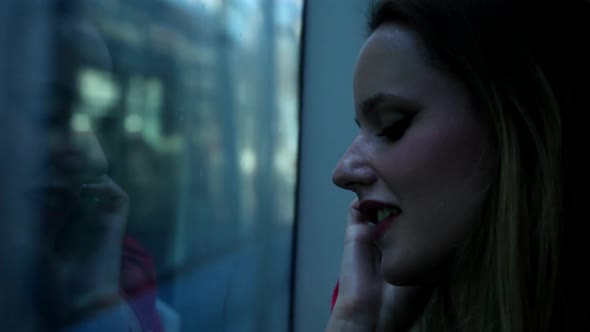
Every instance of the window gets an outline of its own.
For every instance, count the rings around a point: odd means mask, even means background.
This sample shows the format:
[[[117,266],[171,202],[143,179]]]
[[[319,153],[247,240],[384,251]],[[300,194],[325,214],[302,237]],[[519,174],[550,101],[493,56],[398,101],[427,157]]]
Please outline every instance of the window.
[[[6,160],[0,180],[4,188],[17,188],[2,195],[0,219],[1,266],[11,266],[4,280],[21,280],[19,287],[0,286],[15,298],[0,302],[1,313],[15,313],[10,324],[56,325],[74,328],[96,322],[120,307],[140,331],[287,331],[289,327],[291,263],[296,191],[299,130],[299,62],[303,0],[143,0],[96,0],[21,4],[14,0],[2,3],[3,30],[2,49],[11,49],[1,57],[3,77],[0,81],[2,116],[0,152]]]

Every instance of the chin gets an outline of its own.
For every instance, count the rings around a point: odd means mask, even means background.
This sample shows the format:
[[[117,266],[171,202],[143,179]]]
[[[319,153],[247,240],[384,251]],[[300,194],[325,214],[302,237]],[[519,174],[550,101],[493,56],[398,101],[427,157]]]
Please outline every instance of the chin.
[[[431,286],[440,283],[448,275],[449,265],[446,260],[438,261],[437,264],[423,262],[417,259],[408,259],[410,258],[394,260],[395,259],[386,260],[382,256],[381,267],[381,272],[385,281],[396,286]]]
[[[381,272],[385,281],[390,284],[397,286],[416,286],[421,284],[421,280],[420,276],[416,273],[407,269],[399,267],[390,267],[381,265]]]

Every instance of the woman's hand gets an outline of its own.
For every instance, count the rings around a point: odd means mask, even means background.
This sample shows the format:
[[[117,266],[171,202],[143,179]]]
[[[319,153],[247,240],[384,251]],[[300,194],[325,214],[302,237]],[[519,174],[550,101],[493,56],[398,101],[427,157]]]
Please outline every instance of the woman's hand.
[[[51,239],[47,239],[46,263],[48,274],[47,287],[50,292],[47,305],[52,307],[53,315],[57,320],[59,325],[73,321],[121,302],[119,294],[119,281],[121,265],[121,253],[128,208],[128,196],[109,176],[103,175],[95,182],[81,185],[77,213],[63,222],[59,230],[53,234]]]
[[[338,294],[326,332],[350,332],[385,331],[392,332],[407,331],[412,325],[423,309],[426,289],[419,287],[400,287],[392,285],[386,282],[380,272],[381,254],[375,245],[372,236],[371,225],[364,223],[357,209],[358,201],[354,200],[350,207],[344,245]]]

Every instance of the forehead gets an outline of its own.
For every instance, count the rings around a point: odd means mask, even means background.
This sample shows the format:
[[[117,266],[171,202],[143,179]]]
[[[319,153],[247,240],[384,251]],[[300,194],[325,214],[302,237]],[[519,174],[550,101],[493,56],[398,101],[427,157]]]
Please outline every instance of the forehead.
[[[355,69],[354,83],[355,99],[378,92],[388,92],[382,90],[386,88],[397,90],[409,85],[416,80],[418,76],[432,70],[428,64],[426,50],[416,32],[403,25],[394,23],[388,23],[382,25],[372,33],[361,50]]]
[[[407,25],[399,23],[389,22],[381,25],[370,35],[365,44],[364,49],[373,46],[400,48],[404,48],[415,49],[423,47],[419,42],[419,39],[415,31]]]
[[[87,20],[82,19],[63,18],[59,23],[58,35],[57,36],[60,48],[60,56],[64,61],[66,66],[75,66],[83,64],[99,68],[104,71],[111,71],[113,68],[113,64],[110,50],[106,40],[98,26]]]

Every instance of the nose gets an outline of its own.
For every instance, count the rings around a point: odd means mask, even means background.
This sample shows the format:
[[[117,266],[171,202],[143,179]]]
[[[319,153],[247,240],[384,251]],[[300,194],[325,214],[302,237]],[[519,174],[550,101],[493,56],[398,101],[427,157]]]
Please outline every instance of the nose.
[[[353,191],[357,193],[362,188],[375,182],[378,177],[376,172],[371,164],[367,149],[363,145],[361,136],[358,136],[345,153],[333,171],[332,180],[335,185],[344,189]]]
[[[69,76],[65,75],[55,78],[58,80],[49,82],[49,89],[52,93],[49,106],[47,110],[47,121],[46,125],[47,135],[46,143],[48,150],[47,169],[56,177],[71,179],[87,182],[107,172],[108,164],[106,157],[94,132],[91,125],[92,120],[91,115],[82,110],[78,110],[75,105],[78,95],[77,87],[73,86],[69,80]]]

